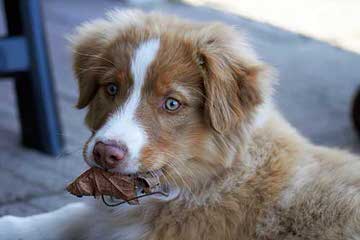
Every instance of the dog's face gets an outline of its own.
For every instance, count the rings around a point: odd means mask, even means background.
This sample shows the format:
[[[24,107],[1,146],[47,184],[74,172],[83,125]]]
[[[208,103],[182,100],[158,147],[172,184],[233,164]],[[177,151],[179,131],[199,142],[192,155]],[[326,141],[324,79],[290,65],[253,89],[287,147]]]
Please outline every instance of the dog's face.
[[[243,134],[250,125],[257,106],[263,101],[264,85],[258,77],[263,67],[236,32],[229,28],[220,24],[205,24],[191,23],[164,16],[139,12],[113,12],[107,20],[98,20],[80,27],[74,38],[74,67],[79,83],[80,95],[77,107],[82,108],[88,106],[86,121],[93,134],[84,146],[84,159],[90,164],[125,174],[131,174],[161,169],[175,177],[191,177],[226,167],[231,163]]]

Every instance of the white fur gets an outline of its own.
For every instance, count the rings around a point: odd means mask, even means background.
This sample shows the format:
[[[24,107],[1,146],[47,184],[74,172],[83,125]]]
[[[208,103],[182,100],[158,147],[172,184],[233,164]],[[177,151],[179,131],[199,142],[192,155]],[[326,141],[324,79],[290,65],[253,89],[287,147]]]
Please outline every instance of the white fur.
[[[72,45],[75,46],[80,43],[87,40],[89,36],[98,36],[100,41],[105,45],[110,43],[117,37],[119,32],[131,25],[133,26],[142,24],[144,20],[137,10],[131,10],[115,9],[110,11],[106,13],[106,18],[97,19],[85,22],[76,28],[75,32],[67,36],[67,38]]]
[[[7,240],[21,239],[32,240],[48,240],[81,239],[94,240],[98,239],[107,240],[115,239],[130,240],[140,239],[147,229],[147,225],[144,224],[144,219],[141,206],[120,205],[115,212],[110,209],[102,209],[93,204],[79,203],[74,203],[66,206],[55,211],[23,218],[11,216],[7,216],[0,218],[0,240]]]
[[[34,240],[45,239],[49,240],[72,239],[81,239],[82,235],[93,223],[91,221],[91,217],[94,212],[86,205],[82,203],[74,203],[50,213],[46,213],[24,218],[11,216],[6,216],[0,219],[0,240],[7,240],[19,239]]]
[[[128,148],[128,153],[124,161],[116,168],[111,170],[126,174],[135,173],[139,170],[140,164],[138,158],[143,147],[147,142],[147,136],[144,129],[136,118],[136,111],[139,105],[141,98],[141,91],[146,77],[146,73],[149,66],[154,59],[158,51],[160,43],[159,39],[152,39],[140,44],[135,53],[131,63],[131,71],[134,81],[133,91],[125,104],[113,114],[102,128],[97,132],[88,145],[87,152],[87,160],[92,159],[92,151],[94,144],[98,141],[114,140],[120,143],[125,144]],[[95,161],[90,161],[90,165],[96,166]]]
[[[265,124],[268,119],[270,115],[273,110],[273,105],[271,99],[269,98],[270,99],[265,99],[264,103],[263,103],[259,106],[258,106],[256,111],[255,116],[253,127],[254,129],[259,128],[260,128]]]
[[[94,222],[98,222],[92,228],[88,230],[86,239],[92,240],[99,239],[117,239],[130,240],[141,239],[142,235],[149,230],[149,225],[148,225],[144,216],[144,212],[146,212],[152,207],[146,205],[147,209],[140,205],[132,205],[124,204],[119,206],[115,208],[111,208],[107,207],[101,202],[98,203],[100,204],[94,205],[94,211],[97,211],[99,213],[94,220]]]
[[[315,181],[316,177],[320,175],[320,171],[321,169],[318,162],[314,160],[311,156],[309,156],[300,161],[299,162],[295,169],[294,174],[291,179],[289,186],[282,194],[280,198],[280,205],[284,207],[285,207],[289,206],[291,202],[296,195],[305,185]]]

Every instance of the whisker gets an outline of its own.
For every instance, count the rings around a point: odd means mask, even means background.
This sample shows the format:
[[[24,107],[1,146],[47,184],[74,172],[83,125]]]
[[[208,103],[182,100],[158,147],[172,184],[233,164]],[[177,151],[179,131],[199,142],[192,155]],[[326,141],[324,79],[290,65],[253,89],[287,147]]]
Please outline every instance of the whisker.
[[[71,156],[76,154],[74,153],[78,153],[80,152],[81,154],[82,150],[83,147],[81,146],[82,147],[78,147],[73,150],[60,153],[57,157],[56,155],[56,159],[58,160],[67,156]]]
[[[173,171],[180,179],[184,185],[185,189],[187,189],[193,197],[193,198],[198,205],[199,203],[199,202],[196,196],[191,189],[191,187],[190,186],[182,176],[178,170],[177,171],[176,166],[172,165],[172,162],[168,162],[169,165],[173,167],[171,168]]]

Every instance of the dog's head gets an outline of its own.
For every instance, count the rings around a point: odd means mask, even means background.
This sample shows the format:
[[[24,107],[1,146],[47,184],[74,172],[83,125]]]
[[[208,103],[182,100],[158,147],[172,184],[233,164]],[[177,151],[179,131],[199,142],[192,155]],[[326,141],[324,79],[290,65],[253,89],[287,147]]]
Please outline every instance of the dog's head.
[[[74,51],[74,68],[79,84],[80,96],[77,104],[78,108],[88,107],[86,122],[93,134],[84,146],[84,159],[90,164],[125,174],[132,174],[160,169],[169,174],[169,178],[195,178],[230,166],[234,158],[241,147],[240,143],[252,125],[258,109],[264,101],[270,90],[264,64],[258,60],[254,53],[241,34],[231,28],[219,23],[194,23],[154,13],[146,14],[139,11],[113,11],[104,19],[92,21],[79,27],[73,37]]]

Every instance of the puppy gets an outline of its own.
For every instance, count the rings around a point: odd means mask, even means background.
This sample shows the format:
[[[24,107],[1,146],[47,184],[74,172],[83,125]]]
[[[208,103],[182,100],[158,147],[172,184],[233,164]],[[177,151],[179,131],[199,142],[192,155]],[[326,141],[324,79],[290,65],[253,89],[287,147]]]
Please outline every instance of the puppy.
[[[72,38],[74,53],[74,68],[80,91],[77,108],[87,108],[86,124],[93,133],[84,148],[84,158],[88,164],[124,174],[162,171],[161,181],[170,185],[170,197],[148,196],[138,206],[126,205],[110,208],[98,201],[71,204],[53,212],[24,218],[7,216],[0,219],[0,239],[186,239],[297,240],[301,239],[326,240],[360,240],[360,162],[358,157],[348,153],[314,145],[302,137],[281,115],[272,104],[271,97],[274,79],[271,68],[260,60],[246,41],[243,35],[220,23],[195,23],[155,13],[148,14],[138,11],[115,11],[109,13],[106,19],[99,19],[80,26]]]

